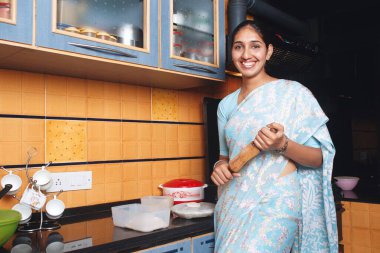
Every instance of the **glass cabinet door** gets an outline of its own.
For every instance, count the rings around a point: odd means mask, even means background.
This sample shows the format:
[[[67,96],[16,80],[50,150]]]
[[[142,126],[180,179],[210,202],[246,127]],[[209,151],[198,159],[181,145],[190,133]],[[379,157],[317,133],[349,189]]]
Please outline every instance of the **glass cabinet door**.
[[[0,0],[0,39],[30,44],[32,43],[33,22],[32,18],[33,8],[33,1],[4,0]]]
[[[158,55],[157,42],[157,19],[157,0],[53,0],[48,10],[44,1],[39,0],[37,7],[38,13],[41,13],[40,17],[37,16],[37,40],[38,44],[45,46],[72,51],[110,58],[125,59],[139,63],[146,63],[149,65],[155,65],[147,55],[152,53]],[[53,20],[50,28],[44,24],[44,18]],[[49,29],[50,38],[44,39],[47,31],[40,28],[42,26]]]
[[[224,40],[224,0],[172,0],[170,1],[162,1],[162,40],[163,64],[165,68],[173,69],[198,75],[203,75],[223,79],[224,77],[224,59],[225,55]],[[163,41],[171,41],[167,44]]]
[[[174,57],[182,57],[192,61],[199,61],[203,63],[215,64],[216,62],[214,51],[215,51],[216,43],[214,39],[214,24],[215,14],[213,0],[195,0],[191,1],[183,0],[173,0],[172,29],[172,37],[171,35],[172,43],[172,51],[171,55]]]

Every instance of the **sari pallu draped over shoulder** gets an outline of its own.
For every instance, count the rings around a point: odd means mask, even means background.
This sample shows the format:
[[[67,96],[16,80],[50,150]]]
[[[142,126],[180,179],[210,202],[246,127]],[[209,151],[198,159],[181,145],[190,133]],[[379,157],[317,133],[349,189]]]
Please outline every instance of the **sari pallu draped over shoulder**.
[[[300,144],[305,144],[310,138],[314,138],[320,143],[323,156],[323,165],[319,168],[309,168],[296,164],[300,186],[302,219],[294,217],[298,222],[299,226],[294,244],[288,246],[293,252],[312,253],[318,252],[329,253],[338,253],[338,242],[335,207],[331,185],[332,168],[335,150],[326,126],[328,119],[312,94],[307,88],[297,82],[279,79],[265,84],[252,91],[232,112],[228,117],[226,125],[218,131],[225,131],[225,137],[230,160],[237,155],[241,149],[253,140],[260,129],[270,123],[275,122],[282,124],[286,135],[292,140]],[[256,243],[267,243],[274,246],[279,241],[271,241],[271,236],[264,233],[253,233],[255,225],[253,221],[254,214],[259,212],[260,205],[266,201],[267,196],[276,191],[275,185],[288,161],[287,157],[271,152],[261,152],[258,156],[247,163],[240,172],[241,176],[235,178],[221,188],[221,193],[215,211],[215,233],[216,239],[215,252],[221,253],[228,252],[258,252],[253,250]],[[273,215],[279,218],[284,207],[273,205]],[[271,217],[266,217],[271,227],[277,224],[270,224]],[[280,227],[283,231],[285,237],[287,227]],[[290,202],[288,208],[293,208]]]

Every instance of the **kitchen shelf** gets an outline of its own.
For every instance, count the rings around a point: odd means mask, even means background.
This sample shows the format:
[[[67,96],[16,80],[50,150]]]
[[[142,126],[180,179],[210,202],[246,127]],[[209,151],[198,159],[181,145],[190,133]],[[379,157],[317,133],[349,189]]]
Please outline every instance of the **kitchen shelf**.
[[[200,30],[196,28],[189,26],[181,24],[175,23],[173,23],[175,26],[180,27],[193,31],[197,32],[210,36],[210,38],[213,38],[214,36],[214,34]]]
[[[0,40],[0,68],[59,75],[96,80],[126,83],[133,85],[174,89],[185,89],[202,86],[219,85],[223,83],[222,80],[204,77],[200,78],[199,76],[162,69],[123,62],[61,51],[57,50],[24,45],[14,43]]]

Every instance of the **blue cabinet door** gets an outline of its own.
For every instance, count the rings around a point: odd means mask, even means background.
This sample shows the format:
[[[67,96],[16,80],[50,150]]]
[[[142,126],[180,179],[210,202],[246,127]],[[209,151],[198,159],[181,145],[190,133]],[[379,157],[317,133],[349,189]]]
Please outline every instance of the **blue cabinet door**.
[[[33,20],[33,0],[14,0],[10,1],[9,12],[10,14],[8,18],[4,18],[0,17],[0,39],[28,44],[32,44]]]
[[[176,243],[164,245],[160,247],[152,249],[148,252],[151,253],[191,253],[191,240],[189,239],[185,239],[187,240],[180,241]]]
[[[225,57],[224,0],[197,0],[193,1],[183,0],[166,0],[161,2],[161,28],[162,34],[161,39],[162,67],[166,69],[202,76],[224,80],[225,76]]]
[[[213,233],[193,238],[192,237],[193,253],[213,253],[214,251],[214,247],[215,243],[214,234]]]
[[[158,66],[158,0],[146,0],[142,1],[136,0],[123,1],[113,0],[104,1],[74,0],[37,0],[36,35],[36,45],[38,46],[92,56],[156,67]],[[143,14],[132,11],[127,7],[131,5],[142,5],[143,10]],[[100,32],[104,32],[100,28],[107,27],[113,31],[107,34],[108,38],[113,38],[113,40],[101,37]],[[133,22],[140,22],[143,27],[137,27]],[[142,45],[135,46],[139,40],[143,40]],[[86,26],[87,24],[94,25],[96,29]],[[118,6],[124,4],[123,8]],[[68,24],[67,19],[72,24]]]

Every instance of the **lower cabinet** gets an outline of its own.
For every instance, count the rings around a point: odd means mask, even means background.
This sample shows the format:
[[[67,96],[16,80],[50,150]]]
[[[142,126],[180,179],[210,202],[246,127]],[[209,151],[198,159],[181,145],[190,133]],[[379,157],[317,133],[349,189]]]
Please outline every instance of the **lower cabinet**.
[[[213,253],[215,244],[214,233],[208,233],[210,234],[205,234],[200,236],[194,237],[192,239],[192,249],[193,249],[192,253]]]
[[[184,240],[178,241],[171,243],[159,246],[153,248],[147,249],[143,251],[139,251],[139,253],[191,253],[191,239],[186,239]]]
[[[159,246],[141,251],[135,252],[138,253],[214,253],[214,243],[215,245],[214,233],[209,233],[205,234],[199,236],[190,238]]]

